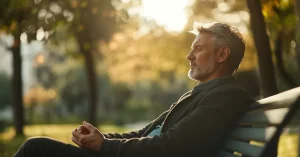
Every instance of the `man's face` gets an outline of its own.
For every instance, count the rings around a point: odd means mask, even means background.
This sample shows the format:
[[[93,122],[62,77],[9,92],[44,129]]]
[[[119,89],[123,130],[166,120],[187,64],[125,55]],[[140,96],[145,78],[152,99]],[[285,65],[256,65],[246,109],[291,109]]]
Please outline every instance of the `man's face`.
[[[215,70],[217,66],[217,62],[215,58],[214,51],[215,51],[213,45],[212,35],[208,33],[202,33],[198,35],[197,35],[193,43],[192,44],[190,53],[187,56],[187,58],[190,62],[190,69],[188,73],[188,76],[192,79],[200,81],[202,81],[208,78]]]

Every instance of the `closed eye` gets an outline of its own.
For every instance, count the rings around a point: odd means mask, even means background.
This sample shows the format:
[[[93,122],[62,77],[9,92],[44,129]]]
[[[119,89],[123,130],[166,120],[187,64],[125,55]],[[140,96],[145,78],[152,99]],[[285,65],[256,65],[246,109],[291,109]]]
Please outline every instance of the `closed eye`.
[[[193,49],[202,50],[202,46],[195,46],[190,48],[193,50]]]
[[[200,51],[202,50],[202,47],[200,46],[195,46],[194,49]]]

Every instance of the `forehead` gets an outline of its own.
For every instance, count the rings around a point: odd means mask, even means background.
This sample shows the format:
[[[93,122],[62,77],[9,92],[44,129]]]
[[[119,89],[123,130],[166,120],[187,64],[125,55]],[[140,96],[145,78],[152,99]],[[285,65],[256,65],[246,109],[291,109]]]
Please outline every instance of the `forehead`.
[[[199,46],[208,46],[212,44],[212,40],[211,40],[213,36],[212,35],[211,33],[201,32],[203,33],[199,33],[195,38],[195,39],[192,44],[192,47]]]

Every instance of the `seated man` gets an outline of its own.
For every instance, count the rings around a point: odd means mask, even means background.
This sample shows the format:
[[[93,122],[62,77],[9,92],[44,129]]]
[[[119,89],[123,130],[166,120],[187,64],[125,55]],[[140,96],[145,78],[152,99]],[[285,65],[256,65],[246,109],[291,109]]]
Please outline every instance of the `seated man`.
[[[182,157],[186,156],[193,157],[208,157],[215,156],[220,146],[224,141],[229,132],[232,130],[237,120],[246,109],[248,105],[254,102],[247,92],[237,84],[233,75],[237,70],[244,55],[245,48],[245,44],[241,34],[236,28],[222,23],[201,23],[195,22],[193,32],[196,36],[191,46],[191,50],[187,56],[190,66],[188,76],[192,79],[199,81],[199,84],[179,98],[170,108],[142,129],[126,133],[113,133],[103,134],[93,126],[85,122],[72,132],[72,140],[80,147],[78,147],[48,138],[32,138],[28,140],[23,144],[15,155],[15,157],[84,157],[153,157],[157,156],[172,157]]]

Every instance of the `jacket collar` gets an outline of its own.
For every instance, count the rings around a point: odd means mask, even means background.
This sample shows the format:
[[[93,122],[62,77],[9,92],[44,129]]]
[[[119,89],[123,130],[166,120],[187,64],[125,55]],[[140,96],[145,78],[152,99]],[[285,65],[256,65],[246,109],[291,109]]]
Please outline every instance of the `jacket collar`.
[[[225,84],[232,83],[236,82],[235,77],[232,75],[228,75],[230,76],[224,76],[211,80],[207,82],[203,83],[200,82],[198,85],[193,88],[191,94],[194,94],[200,92],[206,91],[214,88]]]

